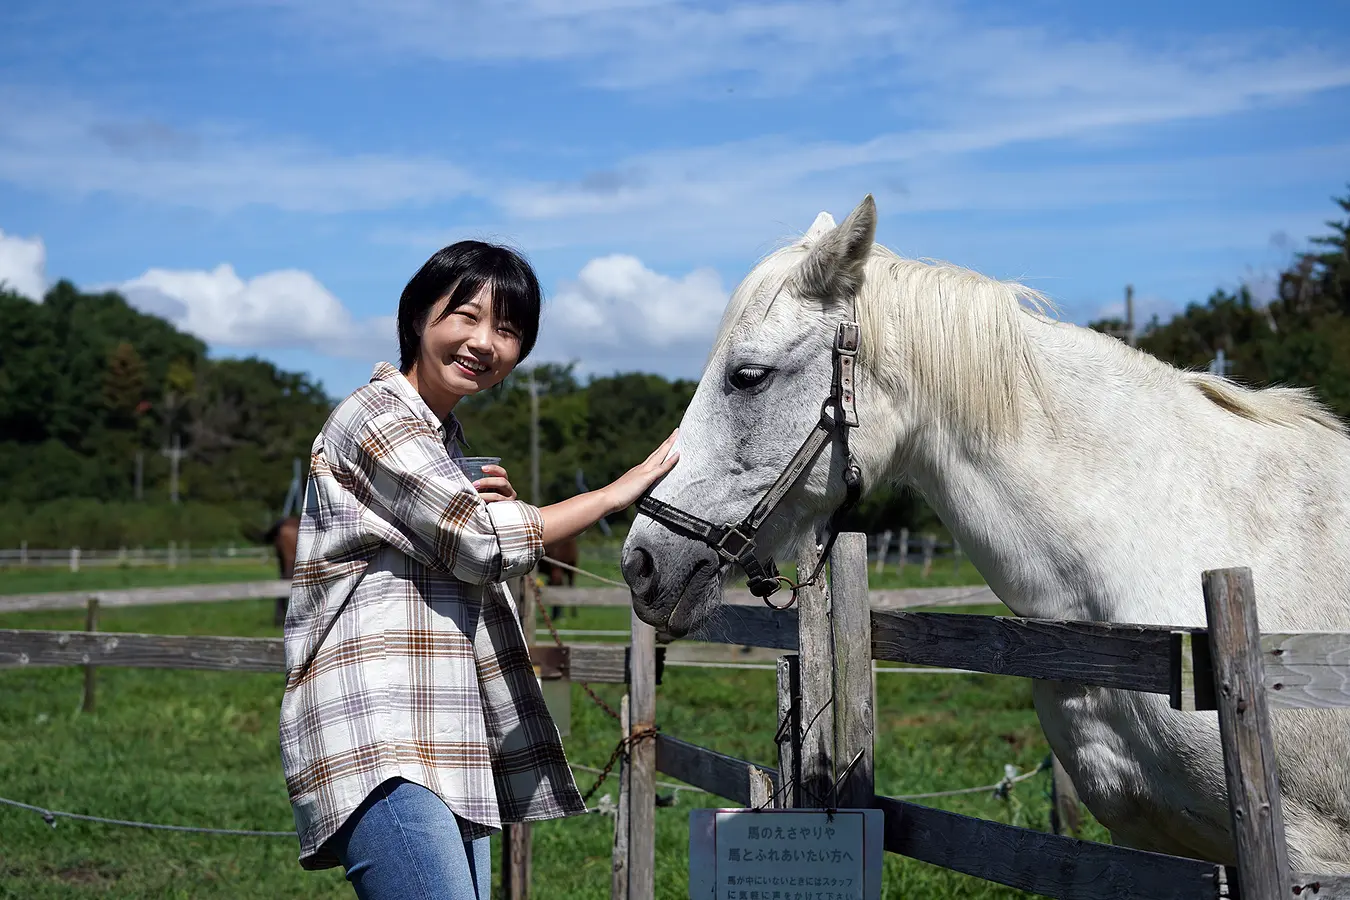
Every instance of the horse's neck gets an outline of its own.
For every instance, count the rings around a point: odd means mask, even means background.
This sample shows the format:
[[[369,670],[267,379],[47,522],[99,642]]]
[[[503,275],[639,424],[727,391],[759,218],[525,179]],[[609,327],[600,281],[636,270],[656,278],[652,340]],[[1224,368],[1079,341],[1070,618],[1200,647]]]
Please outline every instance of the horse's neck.
[[[1140,393],[1163,388],[1131,380],[1131,362],[1126,355],[1103,351],[1095,337],[1042,323],[1031,325],[1036,354],[1043,360],[1041,397],[1026,396],[1025,420],[1017,438],[977,451],[953,436],[934,434],[916,441],[908,453],[908,479],[924,494],[1001,598],[1019,615],[1049,618],[1146,621],[1158,613],[1130,603],[1138,589],[1129,585],[1130,571],[1119,564],[1129,553],[1125,519],[1141,515],[1161,524],[1167,516],[1138,506],[1151,498],[1126,497],[1125,485],[1150,479],[1154,497],[1167,490],[1156,472],[1158,443],[1167,430],[1139,419],[1165,404],[1152,404]]]

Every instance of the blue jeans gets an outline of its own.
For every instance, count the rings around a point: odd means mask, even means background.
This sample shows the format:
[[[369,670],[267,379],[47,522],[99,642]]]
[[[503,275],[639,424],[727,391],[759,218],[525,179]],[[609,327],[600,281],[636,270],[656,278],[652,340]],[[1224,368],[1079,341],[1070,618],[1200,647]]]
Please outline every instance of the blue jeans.
[[[485,837],[470,841],[462,839],[459,819],[436,794],[426,788],[398,777],[387,781],[375,789],[329,841],[345,870],[345,874],[360,900],[489,900],[491,880],[490,839]]]

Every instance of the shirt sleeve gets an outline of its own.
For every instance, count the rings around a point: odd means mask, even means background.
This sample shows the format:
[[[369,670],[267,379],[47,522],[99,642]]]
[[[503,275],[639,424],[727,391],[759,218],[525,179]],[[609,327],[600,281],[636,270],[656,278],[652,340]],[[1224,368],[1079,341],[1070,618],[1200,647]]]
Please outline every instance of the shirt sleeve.
[[[484,502],[458,469],[429,423],[417,416],[384,411],[367,419],[355,432],[347,461],[352,466],[353,490],[359,500],[460,580],[475,584],[496,583],[530,571],[543,554],[543,524],[539,509],[520,501]]]

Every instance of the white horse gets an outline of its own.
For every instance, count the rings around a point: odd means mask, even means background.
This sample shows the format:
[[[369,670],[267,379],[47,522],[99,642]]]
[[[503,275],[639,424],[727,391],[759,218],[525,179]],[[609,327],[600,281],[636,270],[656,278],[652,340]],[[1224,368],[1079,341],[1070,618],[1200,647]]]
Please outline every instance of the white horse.
[[[732,296],[704,374],[680,427],[680,461],[652,496],[713,522],[738,522],[784,469],[830,392],[835,323],[855,316],[861,325],[857,399],[859,419],[850,444],[867,489],[888,481],[912,485],[931,503],[998,596],[1019,616],[1203,627],[1201,576],[1205,569],[1246,565],[1253,570],[1262,630],[1350,630],[1350,443],[1343,425],[1303,390],[1250,390],[1209,374],[1180,371],[1101,333],[1052,320],[1035,291],[952,266],[903,259],[874,242],[876,209],[869,195],[840,226],[822,212],[804,238],[771,254],[754,268]],[[1216,714],[1173,711],[1164,696],[1035,681],[1035,708],[1046,735],[1089,808],[1121,845],[1233,864],[1234,856]],[[1273,711],[1289,860],[1297,872],[1350,873],[1350,717],[1337,711]],[[640,618],[679,637],[696,628],[719,599],[725,578],[711,549],[640,516],[624,544],[623,567]],[[790,548],[818,528],[843,497],[840,447],[832,442],[763,529],[769,549]]]

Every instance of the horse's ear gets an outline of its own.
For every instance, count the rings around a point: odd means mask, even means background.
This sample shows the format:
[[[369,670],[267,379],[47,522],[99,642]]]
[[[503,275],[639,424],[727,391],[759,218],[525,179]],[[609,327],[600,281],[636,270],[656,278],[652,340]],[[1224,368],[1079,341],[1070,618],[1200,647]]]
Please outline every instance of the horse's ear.
[[[875,238],[876,208],[872,197],[869,193],[854,211],[839,225],[821,235],[811,248],[797,275],[797,292],[803,296],[818,299],[844,298],[854,296],[861,285],[863,268]],[[812,232],[822,222],[819,216]]]
[[[828,232],[836,227],[836,222],[828,212],[822,211],[817,216],[804,238],[804,243],[808,246],[812,245]]]

